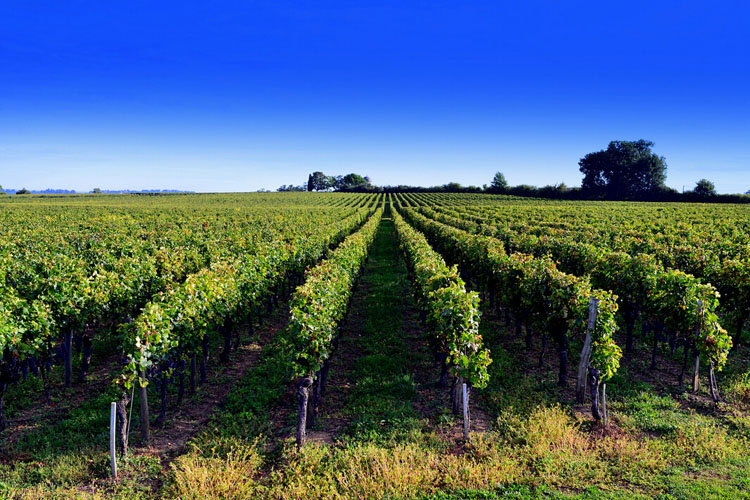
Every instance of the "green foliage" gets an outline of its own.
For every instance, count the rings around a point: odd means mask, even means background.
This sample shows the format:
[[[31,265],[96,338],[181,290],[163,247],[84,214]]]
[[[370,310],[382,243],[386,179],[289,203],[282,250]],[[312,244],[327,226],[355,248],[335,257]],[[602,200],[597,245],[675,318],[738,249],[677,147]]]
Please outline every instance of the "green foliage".
[[[474,211],[470,217],[465,217],[464,212],[443,208],[434,209],[420,207],[419,211],[435,220],[472,233],[489,234],[501,240],[510,251],[525,252],[538,256],[540,261],[553,257],[556,265],[577,276],[588,276],[596,287],[611,290],[618,295],[624,315],[621,319],[624,324],[640,315],[651,323],[694,345],[720,369],[725,362],[732,340],[721,326],[716,312],[720,309],[716,288],[684,272],[664,267],[654,255],[611,250],[605,246],[582,243],[580,235],[560,232],[545,231],[539,235],[533,228],[513,228],[495,221],[491,216],[483,216]],[[728,260],[721,264],[712,262],[711,257],[698,254],[695,258],[705,264],[704,273],[715,276],[728,295],[730,316],[740,323],[744,322],[750,306],[745,300],[750,296],[750,267],[744,262]],[[540,301],[532,298],[523,306],[519,291],[506,292],[506,300],[533,318]],[[492,238],[474,236],[474,245]],[[544,321],[537,328],[552,328],[555,324]],[[502,262],[502,253],[498,253],[494,260]],[[497,253],[494,249],[487,252],[488,256]],[[481,255],[482,251],[474,250],[474,255]],[[611,347],[606,349],[616,356]],[[487,270],[483,268],[482,275],[486,275]]]
[[[331,221],[327,231],[313,231],[318,225],[318,221],[310,220],[307,231],[302,224],[296,228],[300,234],[290,241],[278,236],[269,243],[261,245],[256,252],[215,264],[189,276],[181,285],[172,288],[144,307],[142,313],[125,331],[124,348],[129,357],[121,382],[128,388],[139,373],[162,361],[180,356],[188,359],[202,344],[203,337],[215,331],[226,322],[241,318],[258,307],[281,282],[288,273],[298,272],[306,265],[318,259],[332,243],[336,243],[353,230],[367,217],[368,211],[361,210],[343,220],[336,222]],[[311,320],[311,330],[323,327],[320,323],[312,325],[315,320]]]
[[[606,150],[588,154],[579,161],[580,171],[585,175],[582,184],[582,191],[594,195],[602,195],[610,199],[637,199],[657,192],[663,188],[666,177],[666,160],[651,152],[653,142],[644,140],[636,141],[611,141]]]
[[[706,179],[702,179],[697,182],[695,187],[693,191],[694,194],[701,198],[706,198],[711,197],[716,195],[715,185],[710,181]]]
[[[595,327],[592,333],[592,352],[590,362],[591,366],[598,369],[601,374],[601,380],[605,381],[613,376],[619,368],[619,361],[622,356],[622,349],[615,343],[614,336],[617,329],[616,314],[618,310],[617,297],[608,291],[595,289],[591,291],[591,296],[597,300],[597,315]]]
[[[454,223],[468,231],[430,219],[424,215],[437,216],[435,211],[423,207],[418,210],[404,207],[404,213],[416,227],[426,233],[449,257],[463,265],[486,286],[493,290],[500,302],[511,310],[517,318],[524,318],[539,331],[547,332],[559,338],[569,335],[579,335],[584,331],[588,315],[588,304],[591,297],[598,298],[601,313],[598,317],[592,347],[592,363],[601,370],[605,379],[612,376],[619,366],[621,351],[614,341],[613,335],[617,327],[614,315],[617,311],[616,296],[608,292],[592,288],[587,277],[581,278],[559,271],[553,261],[545,257],[537,259],[530,255],[517,253],[507,254],[502,243],[495,238],[471,233],[482,231],[482,227],[470,221],[453,218],[439,218]]]
[[[505,176],[501,172],[497,172],[494,176],[492,181],[490,185],[489,191],[495,193],[501,193],[505,192],[508,188],[508,184]]]
[[[404,313],[390,301],[365,314],[377,316],[353,373],[349,411],[364,417],[351,422],[355,438],[337,439],[335,445],[313,444],[299,453],[276,435],[285,435],[271,424],[279,405],[287,405],[291,352],[271,342],[249,372],[233,383],[230,396],[199,438],[165,471],[158,457],[140,453],[121,463],[122,478],[116,482],[107,479],[107,404],[120,393],[115,386],[77,403],[69,412],[57,407],[22,430],[0,466],[0,496],[10,498],[126,498],[130,499],[252,497],[257,498],[582,498],[749,498],[748,417],[747,349],[731,354],[720,382],[729,402],[711,408],[701,396],[673,396],[661,370],[650,376],[638,372],[644,362],[636,356],[608,382],[612,424],[603,432],[570,408],[545,373],[525,368],[529,355],[491,313],[480,324],[484,345],[492,345],[491,385],[474,399],[494,424],[464,444],[455,440],[455,422],[446,418],[418,419],[423,408],[413,402],[427,388],[415,383],[414,373],[422,367],[405,355],[401,328],[388,329],[390,315]],[[428,235],[434,231],[444,256],[471,255],[462,264],[478,284],[505,283],[502,300],[540,327],[563,325],[570,335],[582,333],[588,298],[600,299],[600,320],[594,333],[605,364],[617,356],[605,352],[610,346],[612,320],[636,305],[645,323],[661,321],[667,334],[695,342],[717,366],[729,346],[717,320],[740,322],[747,307],[747,237],[743,213],[730,206],[719,209],[625,204],[507,204],[507,211],[480,206],[483,199],[452,195],[452,208],[429,211],[430,217],[462,225],[462,233],[416,217]],[[233,309],[238,283],[245,279],[266,285],[279,277],[253,276],[240,265],[243,255],[278,254],[276,262],[288,262],[289,253],[274,245],[280,239],[296,251],[285,272],[305,269],[319,242],[304,250],[300,246],[348,217],[357,217],[352,210],[306,207],[293,218],[283,210],[262,213],[275,224],[266,227],[257,218],[244,225],[234,215],[243,197],[229,197],[231,209],[171,209],[160,215],[179,223],[159,226],[147,214],[164,201],[156,198],[148,209],[130,207],[131,199],[102,196],[80,198],[113,205],[75,218],[75,196],[63,212],[49,200],[19,197],[0,217],[11,238],[0,239],[0,337],[9,360],[46,350],[68,326],[93,321],[101,327],[119,312],[144,310],[145,317],[179,343],[167,356],[180,355],[183,325],[213,335],[215,328]],[[468,294],[454,294],[457,270],[445,265],[439,279],[424,279],[425,295],[465,309],[473,304]],[[563,309],[554,320],[538,316],[545,310],[513,290],[522,290]],[[472,329],[461,317],[436,317],[435,326]],[[186,298],[184,319],[164,304],[172,296]],[[409,205],[437,205],[441,198],[408,196]],[[383,265],[379,293],[392,285],[391,267]],[[290,204],[326,195],[285,193]],[[210,284],[211,275],[225,283],[216,290]],[[39,384],[35,384],[28,401],[38,400]],[[371,202],[363,198],[352,201],[362,208]],[[216,226],[221,219],[237,229]],[[205,310],[190,302],[199,296]],[[165,316],[175,322],[159,326]],[[501,282],[496,269],[508,274]],[[540,283],[523,282],[526,275]],[[559,275],[561,269],[577,279]]]
[[[358,232],[350,236],[330,254],[328,258],[307,273],[305,283],[297,289],[290,302],[290,316],[287,337],[289,351],[293,353],[293,364],[295,376],[305,376],[315,373],[330,355],[333,341],[337,334],[339,324],[346,312],[354,284],[366,258],[384,210],[380,208]]]
[[[308,180],[308,191],[325,191],[331,188],[332,184],[330,178],[326,176],[323,172],[317,171],[311,174]]]
[[[441,257],[431,248],[423,235],[409,226],[394,208],[393,217],[401,247],[407,257],[407,264],[413,276],[418,307],[425,313],[427,326],[438,349],[446,354],[457,376],[461,376],[474,386],[480,388],[486,387],[489,380],[487,368],[491,361],[489,351],[483,347],[482,337],[479,333],[479,298],[477,292],[467,292],[465,284],[459,276],[456,267],[449,268]]]

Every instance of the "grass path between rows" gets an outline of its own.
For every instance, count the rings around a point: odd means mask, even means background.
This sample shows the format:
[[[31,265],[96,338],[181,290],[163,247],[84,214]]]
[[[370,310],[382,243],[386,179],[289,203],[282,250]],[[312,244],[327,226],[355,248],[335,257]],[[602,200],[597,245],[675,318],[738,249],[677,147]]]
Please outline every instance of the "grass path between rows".
[[[431,416],[437,409],[426,402],[436,401],[433,385],[436,376],[423,330],[420,326],[409,284],[409,277],[396,242],[395,229],[391,218],[383,218],[365,267],[353,295],[347,319],[343,326],[339,346],[332,359],[329,393],[325,395],[320,410],[320,420],[312,431],[312,439],[330,443],[342,441],[351,442],[387,442],[407,439],[409,435],[421,432],[425,418]]]

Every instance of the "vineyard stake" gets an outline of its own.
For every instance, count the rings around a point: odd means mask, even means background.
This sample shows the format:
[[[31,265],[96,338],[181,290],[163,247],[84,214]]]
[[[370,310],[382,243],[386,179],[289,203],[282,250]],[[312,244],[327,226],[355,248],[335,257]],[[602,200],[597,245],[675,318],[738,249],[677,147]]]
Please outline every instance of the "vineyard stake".
[[[576,399],[579,404],[585,402],[586,382],[586,374],[590,358],[591,352],[592,335],[595,327],[598,310],[598,300],[592,297],[590,300],[585,342],[581,353],[577,375],[576,388]]]
[[[141,372],[141,377],[138,381],[139,387],[140,403],[140,413],[141,435],[143,441],[148,445],[150,432],[149,425],[149,414],[148,401],[147,388],[145,384],[146,380],[146,372],[144,368]]]
[[[116,425],[117,417],[116,419],[117,405],[116,401],[111,403],[110,426],[110,450],[111,468],[112,476],[115,480],[117,477],[116,450]]]
[[[132,419],[132,412],[134,400],[134,392],[135,386],[134,384],[131,390],[130,406],[127,423],[126,430],[126,442],[129,442],[129,436]],[[125,456],[127,456],[127,448],[125,448]]]
[[[696,343],[693,349],[694,360],[693,361],[693,392],[698,393],[700,387],[699,384],[700,355],[700,353],[697,347],[697,339],[699,339],[701,334],[703,313],[704,312],[702,300],[698,299],[697,303],[701,313],[701,319],[696,330]]]
[[[300,380],[297,387],[298,409],[298,419],[296,435],[296,444],[298,449],[304,446],[306,439],[307,409],[309,397],[309,388],[313,383],[313,379],[311,375],[308,375]]]
[[[463,408],[464,430],[464,436],[465,440],[469,441],[469,424],[468,405],[467,388],[467,384],[463,382],[462,386],[463,400]]]
[[[64,365],[64,384],[65,388],[70,387],[72,379],[72,366],[73,332],[71,328],[65,332],[63,343]]]

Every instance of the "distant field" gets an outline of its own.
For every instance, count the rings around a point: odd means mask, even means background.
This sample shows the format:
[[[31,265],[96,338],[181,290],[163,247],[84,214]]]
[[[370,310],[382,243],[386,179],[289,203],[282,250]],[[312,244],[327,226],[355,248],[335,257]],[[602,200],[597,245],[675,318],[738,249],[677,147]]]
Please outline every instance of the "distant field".
[[[0,498],[284,498],[416,498],[420,499],[509,498],[750,498],[750,352],[747,322],[750,311],[750,210],[742,205],[551,201],[478,194],[248,193],[236,194],[0,196],[0,347]],[[118,479],[110,478],[110,402],[118,403]],[[469,439],[464,439],[463,383],[468,392]]]

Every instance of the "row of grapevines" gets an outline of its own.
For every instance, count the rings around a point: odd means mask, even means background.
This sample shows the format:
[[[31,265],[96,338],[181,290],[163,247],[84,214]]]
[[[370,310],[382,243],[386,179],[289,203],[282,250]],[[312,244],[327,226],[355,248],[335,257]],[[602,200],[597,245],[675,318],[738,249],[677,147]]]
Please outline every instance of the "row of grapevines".
[[[487,368],[491,361],[489,351],[484,347],[479,330],[480,315],[479,306],[479,294],[468,291],[455,266],[450,268],[438,253],[433,250],[424,236],[406,223],[396,209],[392,213],[400,246],[406,257],[406,262],[412,276],[414,291],[418,307],[423,313],[434,347],[440,352],[445,354],[447,363],[453,371],[455,376],[478,388],[486,387],[489,379]]]
[[[1,347],[23,360],[30,354],[41,364],[43,376],[56,340],[66,339],[61,346],[66,362],[66,382],[70,383],[70,344],[74,332],[83,339],[84,347],[90,354],[92,337],[109,325],[115,325],[135,313],[155,294],[179,283],[208,264],[239,253],[253,253],[258,245],[286,229],[285,212],[271,211],[248,218],[222,214],[215,220],[184,220],[182,215],[168,214],[134,226],[129,217],[120,220],[106,219],[104,231],[92,233],[87,225],[81,230],[71,229],[69,233],[81,236],[86,245],[65,233],[60,219],[54,218],[48,226],[36,228],[36,239],[19,239],[12,244],[12,256],[6,256],[2,275],[4,285],[29,302],[40,301],[51,312],[50,335],[45,335],[38,353],[17,350],[14,343],[4,343]],[[15,323],[29,336],[29,331],[20,320]],[[159,234],[152,243],[151,238],[153,232]],[[193,226],[185,231],[185,225]]]
[[[615,315],[618,308],[615,297],[611,292],[593,288],[588,279],[562,273],[549,258],[535,258],[527,254],[507,254],[501,242],[493,238],[470,233],[430,219],[410,208],[404,208],[403,212],[412,225],[424,233],[437,248],[452,260],[459,263],[479,281],[486,285],[504,307],[543,335],[547,332],[552,335],[557,344],[560,359],[559,383],[563,385],[567,384],[569,337],[583,332],[588,318],[588,309],[591,297],[598,301],[598,312],[592,335],[591,365],[601,373],[602,381],[609,378],[618,370],[621,351],[612,337],[616,329]]]
[[[201,381],[205,380],[205,370],[208,354],[210,336],[216,333],[224,334],[223,361],[229,361],[232,331],[245,317],[252,326],[252,317],[270,297],[278,293],[280,286],[292,276],[300,275],[303,269],[321,258],[330,247],[337,244],[366,220],[372,209],[363,209],[348,218],[336,221],[334,217],[288,220],[297,235],[290,239],[281,234],[255,252],[217,263],[190,276],[184,283],[157,296],[125,331],[124,347],[127,363],[117,381],[124,387],[118,407],[123,422],[127,418],[125,408],[129,397],[127,391],[135,383],[140,386],[141,399],[147,398],[145,388],[149,378],[156,378],[161,390],[161,409],[158,421],[164,420],[166,409],[166,388],[176,367],[183,371],[187,360],[191,361],[191,380],[195,377],[196,359],[201,351]],[[148,411],[141,414],[141,427],[144,437],[148,439]],[[181,402],[182,382],[181,376],[178,406]],[[121,427],[123,443],[127,443],[127,437]],[[320,231],[320,224],[325,225],[326,231]],[[235,346],[239,345],[239,329]]]
[[[117,333],[116,325],[137,313],[149,299],[166,291],[179,288],[184,279],[210,264],[220,269],[239,255],[251,255],[266,247],[270,239],[292,240],[300,229],[294,222],[302,217],[312,233],[320,222],[329,223],[355,213],[352,209],[260,209],[251,214],[223,209],[218,211],[130,210],[111,215],[108,209],[69,207],[42,208],[29,207],[2,213],[3,220],[8,223],[9,231],[0,238],[0,315],[6,318],[0,331],[0,408],[7,387],[29,371],[41,375],[46,391],[45,376],[56,358],[64,359],[66,382],[70,381],[73,331],[83,342],[83,351],[80,378],[84,376],[93,350],[91,341],[95,335]],[[298,251],[290,266],[301,276],[305,251]],[[33,230],[24,229],[24,219]]]
[[[182,284],[156,296],[128,328],[124,340],[124,351],[129,358],[121,379],[125,387],[130,387],[139,375],[159,362],[176,357],[191,357],[202,346],[205,336],[216,331],[228,321],[238,321],[247,316],[274,287],[290,272],[296,272],[318,259],[332,245],[337,243],[364,221],[370,211],[362,210],[336,223],[332,219],[311,221],[307,228],[290,221],[297,234],[292,240],[280,236],[263,245],[255,252],[217,263],[190,276]],[[320,224],[327,221],[327,229],[320,232]]]
[[[654,256],[644,254],[632,255],[622,252],[615,252],[576,240],[557,238],[540,238],[504,230],[498,226],[482,225],[424,207],[419,211],[432,218],[476,234],[487,234],[501,239],[511,250],[530,253],[539,256],[551,255],[563,269],[576,275],[588,275],[596,286],[612,290],[618,294],[623,311],[623,320],[628,332],[627,348],[632,349],[634,322],[641,315],[653,326],[657,334],[665,331],[683,341],[708,358],[715,368],[720,369],[725,364],[731,344],[730,338],[720,324],[716,313],[719,303],[719,293],[712,285],[702,283],[697,279],[681,271],[662,267]]]
[[[478,211],[457,207],[449,209],[459,217],[481,225],[489,225],[498,237],[523,251],[523,245],[529,248],[537,248],[537,241],[562,240],[572,244],[587,240],[596,242],[595,246],[615,252],[625,252],[631,255],[647,254],[659,261],[663,267],[681,270],[715,286],[722,297],[720,311],[728,322],[734,326],[733,343],[739,344],[743,328],[750,314],[750,244],[746,211],[737,214],[734,206],[702,207],[698,212],[690,205],[646,207],[617,206],[618,213],[604,215],[600,212],[612,209],[607,206],[596,206],[595,212],[580,204],[562,204],[552,205],[553,210],[519,210],[517,205],[501,210],[497,207]]]
[[[335,344],[340,324],[346,313],[354,286],[369,252],[383,214],[383,208],[379,208],[361,229],[347,238],[321,263],[307,272],[304,284],[298,287],[290,301],[290,317],[285,339],[286,348],[292,355],[291,363],[293,372],[300,380],[298,393],[300,406],[297,433],[298,446],[304,445],[307,422],[316,416],[318,402],[327,373],[328,362]],[[312,410],[308,415],[308,402],[311,387],[313,391]]]

